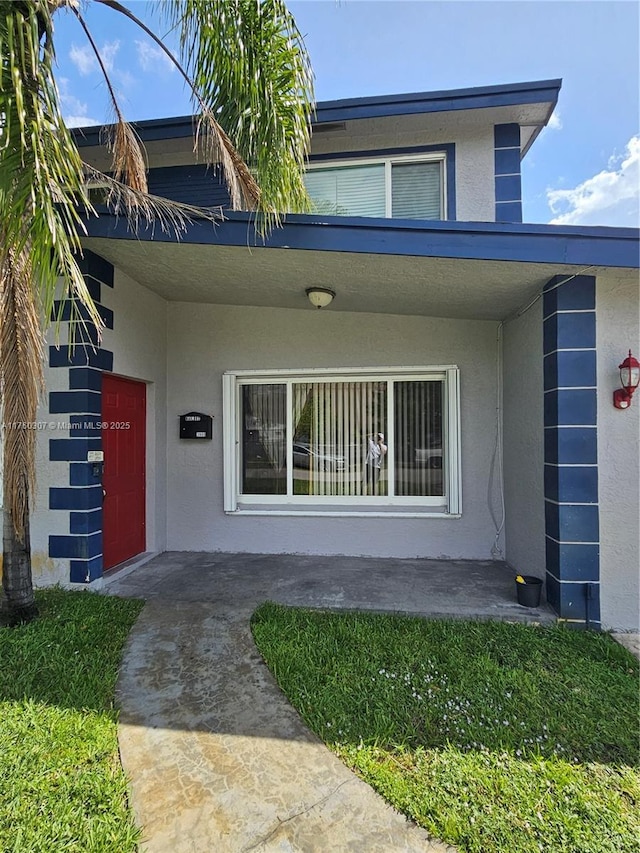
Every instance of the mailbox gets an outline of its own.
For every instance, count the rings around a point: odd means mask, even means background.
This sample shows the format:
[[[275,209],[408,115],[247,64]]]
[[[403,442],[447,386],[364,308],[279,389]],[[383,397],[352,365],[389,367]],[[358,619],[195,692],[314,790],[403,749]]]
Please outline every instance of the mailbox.
[[[179,433],[180,439],[188,439],[203,440],[212,439],[212,417],[206,414],[195,412],[190,412],[180,416],[180,429]]]

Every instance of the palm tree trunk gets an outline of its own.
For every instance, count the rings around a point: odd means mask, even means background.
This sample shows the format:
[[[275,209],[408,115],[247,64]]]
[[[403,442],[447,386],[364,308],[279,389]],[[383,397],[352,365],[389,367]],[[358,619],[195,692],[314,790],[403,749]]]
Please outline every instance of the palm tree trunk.
[[[2,592],[0,599],[0,613],[3,622],[13,625],[30,622],[38,616],[38,608],[35,601],[32,579],[29,520],[28,514],[24,532],[24,537],[22,541],[17,538],[10,510],[5,509],[3,513],[3,547]]]

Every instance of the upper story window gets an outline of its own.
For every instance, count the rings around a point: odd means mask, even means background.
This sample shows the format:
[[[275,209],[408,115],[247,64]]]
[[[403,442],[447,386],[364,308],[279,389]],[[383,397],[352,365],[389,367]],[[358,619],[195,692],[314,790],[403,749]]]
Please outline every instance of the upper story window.
[[[445,158],[442,153],[417,157],[398,157],[338,162],[334,161],[329,165],[311,165],[305,176],[305,183],[316,212],[333,215],[428,220],[441,220],[447,218],[445,195]]]

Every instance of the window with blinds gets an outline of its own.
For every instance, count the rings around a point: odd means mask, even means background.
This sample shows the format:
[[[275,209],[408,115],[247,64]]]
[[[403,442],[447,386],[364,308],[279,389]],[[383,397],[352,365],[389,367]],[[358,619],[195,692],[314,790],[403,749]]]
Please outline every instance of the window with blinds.
[[[230,481],[237,477],[233,493],[225,508],[239,504],[284,503],[304,505],[420,505],[439,507],[457,513],[458,498],[451,509],[459,468],[457,368],[445,368],[430,372],[411,372],[375,376],[354,370],[344,376],[283,375],[255,378],[254,374],[225,376],[226,390],[225,422],[226,460]]]
[[[445,219],[443,188],[444,157],[422,161],[389,159],[377,162],[339,165],[309,169],[305,176],[305,183],[315,212],[333,215],[432,220]]]

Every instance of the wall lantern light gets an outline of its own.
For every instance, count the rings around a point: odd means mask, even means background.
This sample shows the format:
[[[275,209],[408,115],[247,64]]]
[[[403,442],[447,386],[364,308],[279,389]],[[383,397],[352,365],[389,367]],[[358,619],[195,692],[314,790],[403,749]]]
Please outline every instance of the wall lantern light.
[[[640,383],[640,364],[636,358],[632,356],[630,349],[628,356],[619,366],[621,383],[622,387],[614,391],[613,398],[614,407],[621,409],[625,409],[630,406],[633,394]]]
[[[319,309],[326,307],[332,302],[335,296],[335,292],[327,288],[319,287],[311,287],[306,289],[306,295],[313,306]]]

